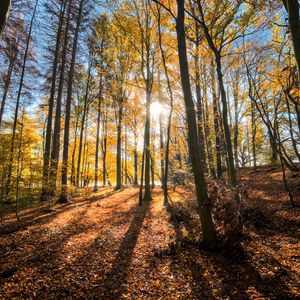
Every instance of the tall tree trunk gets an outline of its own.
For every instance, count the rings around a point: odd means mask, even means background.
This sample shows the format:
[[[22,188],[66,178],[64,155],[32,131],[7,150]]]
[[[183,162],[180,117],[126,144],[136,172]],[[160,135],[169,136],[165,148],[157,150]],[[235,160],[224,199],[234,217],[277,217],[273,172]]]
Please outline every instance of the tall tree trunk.
[[[251,133],[252,141],[252,147],[253,165],[255,171],[257,166],[256,149],[256,137],[257,129],[256,122],[255,109],[255,105],[251,98],[251,127],[252,135]]]
[[[239,121],[238,110],[238,105],[239,89],[238,84],[239,86],[239,77],[238,77],[234,83],[233,88],[234,107],[234,149],[234,153],[235,165],[238,170],[239,163],[238,165],[238,142],[239,128],[238,119]]]
[[[235,188],[237,184],[235,167],[234,165],[234,161],[232,145],[231,138],[230,130],[228,120],[228,115],[227,102],[226,93],[224,85],[223,78],[221,62],[221,57],[220,53],[216,53],[215,57],[216,59],[216,65],[218,78],[222,104],[222,115],[223,123],[225,138],[225,143],[227,155],[228,163],[228,172],[231,185],[231,186]]]
[[[139,206],[142,206],[143,202],[143,190],[144,180],[145,164],[145,138],[144,140],[143,151],[141,165],[141,174],[140,181],[139,198]]]
[[[164,205],[168,205],[168,182],[169,160],[169,155],[170,155],[169,151],[170,145],[171,127],[172,123],[173,107],[174,100],[173,91],[171,85],[169,74],[167,67],[167,65],[165,53],[163,47],[162,41],[161,22],[161,17],[160,10],[157,4],[158,16],[158,21],[159,43],[160,49],[163,65],[164,71],[167,82],[168,90],[170,98],[170,110],[168,118],[167,131],[166,143],[165,156],[165,166],[163,171],[163,168],[161,173],[165,175],[162,177],[164,197]],[[160,133],[163,135],[163,132]],[[162,149],[163,151],[163,146]],[[162,127],[161,130],[162,131]]]
[[[216,89],[215,71],[215,67],[213,59],[211,61],[211,72],[212,92],[213,108],[214,124],[215,140],[216,148],[216,152],[217,172],[217,177],[219,180],[222,176],[222,170],[221,149],[221,140],[220,123],[220,119],[218,105],[218,101]]]
[[[103,182],[103,186],[106,186],[107,184],[107,172],[106,163],[107,145],[107,106],[106,108],[102,124],[103,131],[102,136],[103,136],[102,147],[102,170]]]
[[[123,99],[122,99],[120,100],[119,101],[119,109],[118,113],[117,130],[117,145],[116,164],[116,190],[120,189],[122,185],[122,129],[123,109]]]
[[[295,57],[297,65],[298,73],[298,81],[299,79],[298,87],[300,87],[300,26],[299,5],[299,1],[297,0],[283,0],[283,2],[288,13],[289,27],[291,34]]]
[[[207,88],[207,82],[206,77],[207,79],[207,72],[206,63],[204,60],[203,65],[203,70],[202,70],[204,78],[203,87],[203,95],[202,99],[203,113],[203,124],[204,136],[203,134],[204,142],[204,146],[206,145],[207,160],[207,164],[209,168],[210,174],[215,178],[216,176],[214,167],[213,163],[212,150],[211,136],[210,127],[210,120],[209,115],[210,117],[208,101]]]
[[[5,77],[5,81],[3,91],[2,100],[0,110],[0,129],[4,112],[6,101],[10,85],[11,81],[11,79],[15,62],[15,58],[13,57],[10,58],[8,69]]]
[[[60,74],[58,90],[56,105],[55,119],[53,137],[52,150],[51,154],[50,171],[51,193],[52,195],[55,194],[58,169],[60,148],[61,126],[61,119],[62,101],[62,97],[65,79],[65,71],[67,56],[68,39],[69,33],[69,29],[71,10],[71,0],[68,6],[68,13],[65,27],[64,40],[64,44],[62,52],[62,58],[60,70]]]
[[[195,45],[195,55],[194,59],[195,65],[195,79],[196,97],[197,103],[196,101],[197,109],[197,124],[198,134],[200,155],[200,159],[202,160],[204,168],[206,169],[206,156],[204,138],[204,128],[203,107],[203,100],[201,95],[200,78],[200,70],[199,55],[200,37],[199,26],[198,22],[195,22],[195,32],[196,36]]]
[[[94,191],[95,193],[98,189],[99,167],[99,153],[100,135],[100,128],[101,114],[102,96],[102,77],[101,75],[100,80],[99,95],[97,111],[97,122],[96,141],[95,162],[95,166],[94,185]]]
[[[78,41],[79,32],[81,23],[84,0],[81,0],[80,3],[77,17],[75,33],[72,50],[72,55],[69,74],[68,86],[67,90],[66,111],[64,131],[64,143],[63,152],[62,175],[62,188],[61,195],[59,201],[61,203],[68,203],[68,191],[67,187],[68,181],[68,163],[69,141],[70,125],[71,105],[73,86],[74,71],[77,51]]]
[[[203,241],[204,246],[208,248],[214,248],[216,243],[216,234],[208,201],[207,188],[203,170],[203,166],[202,161],[199,157],[199,148],[197,131],[196,116],[194,105],[192,97],[187,56],[184,18],[185,18],[184,0],[177,0],[178,12],[176,23],[176,29],[177,35],[180,70],[182,87],[186,110],[186,114],[188,129],[188,142],[190,155],[195,182],[198,207],[201,223],[202,225]]]
[[[125,142],[124,140],[125,145],[124,154],[124,164],[125,180],[125,186],[129,185],[128,184],[128,176],[129,178],[128,171],[128,162],[127,155],[128,149],[128,145],[127,128],[127,124],[125,124],[125,134],[124,138]]]
[[[91,60],[89,63],[88,71],[88,75],[86,85],[84,100],[84,104],[80,132],[79,147],[77,164],[76,183],[76,184],[78,187],[80,183],[81,165],[81,161],[83,142],[83,138],[85,126],[86,116],[87,118],[88,103],[89,89],[90,85],[91,73]]]
[[[36,13],[39,0],[36,0],[33,12],[30,23],[28,35],[27,34],[26,46],[23,58],[22,68],[19,86],[15,109],[14,118],[12,137],[11,141],[10,150],[7,180],[6,185],[6,196],[8,196],[10,191],[11,178],[14,158],[15,144],[16,131],[18,120],[18,116],[21,97],[22,92],[25,73],[30,43],[32,31],[34,20]]]
[[[151,96],[151,92],[149,80],[146,83],[146,114],[145,133],[144,137],[145,141],[145,186],[144,199],[145,201],[149,201],[152,199],[151,196],[150,175],[150,162],[151,158],[150,147],[150,114]]]
[[[23,161],[21,157],[22,150],[23,134],[24,124],[24,120],[25,110],[22,111],[22,116],[20,124],[21,128],[20,127],[19,138],[19,143],[17,159],[17,169],[16,192],[15,211],[17,220],[19,221],[19,196],[20,182],[22,178]]]
[[[137,135],[135,132],[134,137],[134,185],[138,185],[138,158],[137,141]]]
[[[76,117],[75,125],[74,138],[74,145],[72,153],[71,168],[71,184],[74,185],[76,184],[76,177],[75,179],[76,174],[75,161],[75,156],[77,148],[77,137],[78,129],[79,117]]]
[[[59,19],[59,23],[57,31],[56,39],[56,43],[53,61],[53,68],[51,82],[51,87],[48,108],[47,124],[46,135],[44,152],[43,169],[43,176],[42,187],[41,200],[43,201],[47,200],[49,191],[48,185],[50,156],[51,140],[52,126],[53,110],[55,93],[57,72],[59,56],[60,43],[61,39],[62,29],[64,14],[65,13],[66,1],[63,1],[61,4]]]
[[[165,163],[164,156],[165,158],[164,151],[164,142],[163,129],[163,125],[162,116],[160,112],[159,119],[159,131],[160,149],[160,155],[161,179],[161,185],[164,190],[164,185],[165,181],[164,176],[165,178]]]

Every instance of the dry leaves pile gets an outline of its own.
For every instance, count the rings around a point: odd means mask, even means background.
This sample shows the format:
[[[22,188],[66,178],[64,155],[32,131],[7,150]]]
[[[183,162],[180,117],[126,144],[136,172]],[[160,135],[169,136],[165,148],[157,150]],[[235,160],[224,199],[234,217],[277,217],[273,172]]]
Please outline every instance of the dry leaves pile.
[[[166,207],[162,206],[163,196],[159,187],[154,190],[153,201],[141,207],[137,207],[138,188],[130,188],[117,192],[110,189],[101,189],[98,193],[83,199],[79,198],[70,205],[56,206],[54,210],[34,209],[23,212],[21,222],[17,223],[9,216],[0,226],[0,299],[295,299],[300,296],[299,208],[291,209],[281,182],[280,172],[276,169],[271,172],[262,169],[255,173],[250,170],[242,172],[240,181],[247,187],[248,194],[243,212],[243,217],[248,229],[234,246],[211,253],[199,250],[199,220],[196,210],[196,205],[192,190],[180,187],[171,192],[171,203]],[[235,230],[233,225],[240,217],[232,203],[231,190],[213,181],[210,185],[210,195],[214,200],[214,214],[218,227],[219,234],[230,235]],[[299,195],[299,178],[293,177],[289,182],[300,202]],[[221,220],[226,214],[227,218],[225,222]]]

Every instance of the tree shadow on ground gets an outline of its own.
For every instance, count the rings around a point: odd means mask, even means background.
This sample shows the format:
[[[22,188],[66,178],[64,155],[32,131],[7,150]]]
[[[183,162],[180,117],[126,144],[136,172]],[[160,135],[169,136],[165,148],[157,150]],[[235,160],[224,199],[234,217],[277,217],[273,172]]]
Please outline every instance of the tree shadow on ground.
[[[218,296],[227,299],[250,299],[250,294],[255,297],[262,297],[274,299],[293,299],[282,277],[291,275],[273,256],[264,253],[264,263],[259,263],[253,259],[255,253],[250,255],[245,250],[244,246],[239,241],[222,249],[217,252],[206,252],[199,249],[199,243],[191,241],[185,242],[182,224],[182,222],[192,235],[194,229],[200,228],[200,225],[190,221],[191,216],[188,211],[182,212],[185,207],[181,205],[169,203],[167,211],[170,215],[170,221],[176,233],[176,250],[167,253],[172,259],[173,273],[179,268],[185,270],[187,278],[189,272],[192,274],[193,282],[191,286],[192,290],[193,299],[219,299]],[[267,267],[267,274],[262,276],[258,270],[262,267]]]
[[[126,293],[126,290],[122,286],[129,272],[131,262],[134,249],[141,231],[143,223],[150,206],[151,202],[147,202],[141,207],[137,206],[133,215],[133,218],[124,238],[121,243],[116,256],[113,262],[110,270],[106,274],[106,279],[100,285],[96,290],[97,299],[120,299],[122,294]]]
[[[97,195],[77,201],[74,198],[74,202],[67,204],[57,206],[54,210],[42,210],[41,207],[32,211],[31,213],[26,213],[26,216],[19,221],[15,220],[11,222],[7,223],[5,222],[0,225],[0,235],[5,235],[17,232],[30,226],[38,224],[41,225],[52,221],[55,217],[76,207],[80,207],[84,205],[90,204],[100,200],[106,199],[122,191],[120,190],[113,190],[108,193],[101,195]]]

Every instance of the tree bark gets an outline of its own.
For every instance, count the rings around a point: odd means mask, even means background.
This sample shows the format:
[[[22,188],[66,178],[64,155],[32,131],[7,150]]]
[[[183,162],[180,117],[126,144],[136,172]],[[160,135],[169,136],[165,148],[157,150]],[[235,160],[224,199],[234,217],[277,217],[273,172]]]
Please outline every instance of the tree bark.
[[[207,188],[203,170],[203,165],[201,160],[199,157],[199,148],[197,131],[196,116],[193,99],[192,98],[191,88],[189,76],[189,70],[187,57],[184,16],[185,12],[184,5],[184,0],[177,0],[178,13],[176,23],[176,28],[178,44],[179,61],[180,67],[181,81],[184,98],[188,128],[188,142],[191,161],[194,175],[199,213],[202,226],[203,240],[204,247],[213,248],[216,246],[216,234],[212,218],[211,210],[210,210],[208,202]]]
[[[1,35],[4,29],[5,25],[5,24],[7,20],[9,13],[11,2],[11,0],[1,0],[0,5],[0,33]]]
[[[50,174],[51,194],[54,195],[56,190],[56,185],[58,168],[59,160],[60,147],[61,125],[61,119],[62,101],[62,97],[64,85],[65,77],[65,71],[67,56],[68,39],[71,9],[71,0],[68,6],[68,13],[65,27],[64,40],[64,44],[62,52],[62,59],[61,63],[59,83],[58,90],[56,105],[55,119],[53,137],[51,157],[50,168]]]
[[[299,1],[297,0],[283,0],[283,2],[288,14],[289,26],[290,31],[294,50],[295,57],[297,65],[298,73],[298,87],[300,87],[300,26],[299,5]]]
[[[87,118],[88,102],[89,90],[91,75],[91,62],[89,62],[88,73],[88,75],[86,85],[84,100],[84,104],[82,117],[80,130],[79,147],[77,164],[76,181],[76,185],[79,186],[80,184],[81,161],[83,142],[83,138],[85,126],[86,116]]]
[[[222,176],[222,169],[221,148],[221,141],[220,122],[220,118],[218,106],[218,101],[216,89],[215,72],[214,62],[212,58],[211,63],[211,69],[212,89],[213,110],[214,122],[215,141],[216,147],[216,152],[217,172],[217,177],[219,180]]]
[[[65,119],[64,134],[63,160],[62,167],[62,188],[61,195],[59,201],[61,203],[68,203],[68,191],[67,187],[68,181],[68,162],[69,142],[70,124],[71,104],[73,88],[73,84],[75,64],[77,51],[78,41],[79,32],[82,18],[83,5],[85,0],[81,0],[80,3],[77,17],[75,33],[72,49],[72,55],[69,74],[68,86],[67,90],[66,111]]]
[[[51,82],[51,87],[48,108],[47,124],[46,135],[44,152],[43,169],[43,178],[42,187],[41,200],[43,201],[47,200],[49,191],[48,185],[50,156],[51,140],[52,126],[53,110],[55,93],[57,72],[59,56],[60,43],[62,30],[63,21],[65,10],[66,5],[66,1],[61,2],[61,8],[59,18],[59,23],[57,31],[56,39],[56,43],[53,61],[53,68]]]
[[[116,185],[115,189],[117,190],[121,188],[122,186],[122,131],[123,111],[123,99],[122,99],[120,100],[119,101],[119,109],[118,113],[117,130],[117,145],[116,164]]]
[[[99,95],[97,111],[97,124],[96,139],[96,143],[95,162],[94,183],[94,191],[95,193],[98,189],[99,167],[99,153],[100,135],[100,124],[101,114],[102,96],[102,75],[100,78]]]
[[[10,85],[14,66],[15,59],[12,56],[10,59],[8,68],[5,80],[3,91],[2,100],[0,110],[0,129],[4,112],[6,101]]]
[[[39,0],[36,0],[33,12],[30,23],[29,30],[26,41],[26,46],[23,58],[22,68],[21,75],[16,104],[14,116],[13,130],[12,135],[10,150],[7,180],[6,185],[6,196],[8,196],[10,191],[11,178],[14,158],[15,144],[16,131],[18,120],[18,116],[21,97],[26,68],[27,61],[29,49],[31,38],[32,31],[34,20],[36,13]]]

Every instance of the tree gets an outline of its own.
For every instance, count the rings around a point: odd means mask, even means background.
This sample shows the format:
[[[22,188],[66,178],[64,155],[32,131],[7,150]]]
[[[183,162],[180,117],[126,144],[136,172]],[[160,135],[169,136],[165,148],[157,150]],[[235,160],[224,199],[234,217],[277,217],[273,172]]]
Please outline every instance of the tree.
[[[71,104],[73,89],[73,84],[75,64],[78,44],[78,39],[80,27],[82,19],[83,7],[86,0],[80,0],[79,6],[76,17],[76,22],[75,35],[73,41],[72,51],[72,55],[69,73],[68,84],[67,88],[66,111],[65,121],[64,128],[64,141],[63,152],[62,175],[62,189],[59,201],[61,203],[66,203],[69,201],[67,191],[68,193],[67,183],[68,185],[68,169],[69,147],[70,124]]]
[[[24,82],[24,78],[26,70],[26,66],[28,57],[29,49],[31,38],[32,30],[36,13],[39,1],[40,0],[36,0],[31,18],[27,38],[25,52],[23,58],[22,68],[21,71],[21,76],[18,91],[14,116],[13,130],[12,139],[11,137],[10,155],[9,162],[7,179],[6,186],[6,196],[8,196],[10,191],[11,180],[15,148],[15,142],[16,132],[18,120],[19,109],[22,92]]]
[[[300,21],[299,11],[300,7],[299,2],[298,0],[282,0],[285,8],[288,14],[289,27],[291,34],[295,57],[297,65],[299,82],[300,82]],[[300,87],[300,83],[298,84]]]
[[[11,0],[2,0],[0,4],[0,35],[3,32],[6,21],[8,17],[9,12],[11,3]]]

